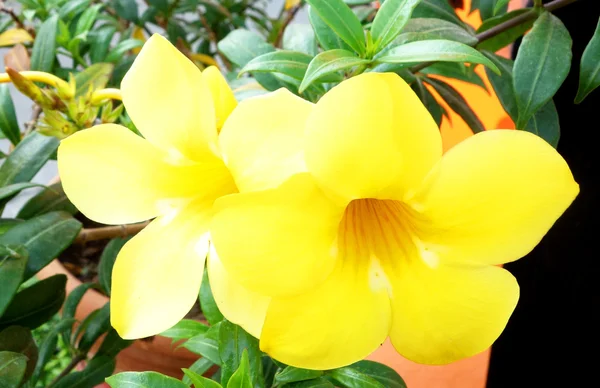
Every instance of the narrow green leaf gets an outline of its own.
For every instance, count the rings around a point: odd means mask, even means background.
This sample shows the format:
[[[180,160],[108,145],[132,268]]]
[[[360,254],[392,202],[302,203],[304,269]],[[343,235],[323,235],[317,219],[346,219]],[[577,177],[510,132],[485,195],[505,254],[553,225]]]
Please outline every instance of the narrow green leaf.
[[[72,0],[66,2],[61,7],[58,12],[60,20],[67,22],[71,20],[76,16],[80,14],[86,10],[90,6],[91,0]]]
[[[219,333],[222,322],[218,323],[218,324],[211,326],[206,333],[195,336],[184,342],[183,347],[208,359],[219,366],[222,364],[219,352]]]
[[[535,21],[532,31],[524,37],[516,58],[513,71],[513,82],[519,114],[516,124],[517,128],[523,128],[533,114],[551,99],[564,81],[570,69],[572,54],[571,49],[572,41],[568,31],[560,20],[549,12],[545,12]]]
[[[0,284],[2,288],[2,292],[0,292],[0,317],[2,315],[10,303],[17,291],[23,279],[27,262],[27,253],[24,247],[8,247],[4,245],[0,245]]]
[[[403,29],[401,34],[394,40],[394,45],[398,45],[416,41],[424,40],[441,39],[455,41],[471,46],[477,43],[477,38],[471,33],[453,23],[441,19],[427,18],[414,18],[409,20]]]
[[[413,63],[433,61],[460,62],[483,64],[499,74],[499,69],[487,58],[482,54],[471,47],[458,42],[446,40],[423,40],[409,43],[395,47],[386,52],[384,56],[377,58],[377,62],[384,63]]]
[[[27,363],[24,375],[22,380],[28,380],[33,373],[38,360],[39,352],[30,329],[18,326],[10,326],[0,332],[0,349],[7,351],[19,353],[27,357]]]
[[[246,373],[248,373],[254,386],[259,387],[264,386],[264,382],[262,374],[262,369],[261,352],[259,348],[258,340],[249,334],[239,326],[227,321],[222,321],[219,335],[219,347],[220,357],[222,361],[221,378],[221,384],[228,387],[228,382],[236,370],[241,366],[243,353],[247,353],[251,361],[249,362]]]
[[[99,11],[103,6],[102,4],[96,4],[86,9],[81,15],[77,21],[77,24],[75,30],[74,36],[77,36],[81,34],[86,34],[92,27],[98,15]]]
[[[275,374],[274,382],[281,384],[315,379],[323,375],[323,372],[318,370],[312,370],[297,368],[289,366]]]
[[[15,226],[23,222],[23,220],[19,219],[0,218],[0,235],[4,234],[6,232]]]
[[[182,382],[171,377],[166,376],[156,372],[123,372],[110,377],[105,380],[112,388],[190,388]]]
[[[108,52],[110,45],[112,39],[116,32],[116,27],[113,25],[104,25],[96,30],[91,31],[88,35],[88,41],[90,44],[89,56],[92,63],[96,63],[100,62],[104,60]]]
[[[0,200],[4,200],[8,198],[12,198],[23,190],[30,188],[44,186],[36,183],[29,183],[23,182],[25,183],[20,183],[10,184],[6,186],[0,188]]]
[[[334,50],[324,51],[313,58],[308,67],[299,89],[301,93],[309,86],[316,81],[332,74],[335,74],[340,71],[344,71],[356,66],[365,65],[371,62],[370,60],[357,57],[355,53],[340,49],[336,49]]]
[[[43,339],[39,347],[39,353],[35,368],[29,382],[34,387],[46,365],[51,359],[55,355],[58,336],[68,328],[70,328],[77,321],[74,319],[65,319],[67,320],[62,320],[53,326]]]
[[[29,182],[55,152],[59,144],[59,140],[53,137],[49,137],[33,132],[22,140],[15,148],[0,167],[0,187],[12,183]]]
[[[36,38],[33,45],[31,57],[31,70],[35,70],[47,72],[51,72],[55,61],[56,45],[56,39],[58,27],[58,15],[53,15],[44,21],[37,31]]]
[[[387,366],[377,362],[367,360],[363,360],[353,364],[349,367],[355,370],[376,380],[382,384],[387,388],[407,388],[406,384],[400,375],[393,369]]]
[[[0,85],[0,130],[5,137],[14,145],[17,145],[21,139],[20,128],[17,120],[15,108],[7,85]]]
[[[53,388],[85,388],[94,387],[104,382],[106,378],[110,376],[114,371],[116,362],[113,358],[105,356],[95,357],[89,361],[83,371],[73,372],[61,379]]]
[[[346,43],[357,53],[362,56],[366,53],[366,45],[364,33],[361,23],[349,7],[341,0],[307,0],[307,2],[323,21]]]
[[[472,0],[471,11],[472,13],[476,9],[478,9],[482,20],[483,21],[487,20],[495,15],[495,9],[497,6],[497,0]],[[507,3],[503,4],[505,5],[500,5],[499,10],[500,11],[503,9],[505,13],[507,7]]]
[[[58,312],[64,300],[65,296],[66,276],[61,274],[53,276],[38,282],[29,287],[22,290],[16,294],[0,319],[0,330],[8,326],[17,325],[34,329],[49,320],[52,316]]]
[[[469,105],[464,99],[461,94],[448,84],[442,81],[430,78],[426,78],[424,81],[433,86],[436,91],[446,102],[450,107],[453,110],[467,123],[474,133],[483,132],[485,128],[477,116]]]
[[[123,18],[130,21],[135,22],[138,20],[138,6],[136,1],[126,0],[115,0],[113,3],[114,8],[118,15]]]
[[[93,288],[99,288],[99,284],[95,283],[83,283],[71,291],[65,301],[64,306],[62,310],[62,315],[63,319],[70,319],[75,317],[76,309],[84,295],[87,291]],[[71,331],[71,327],[65,330],[64,338],[66,343],[70,343]]]
[[[217,388],[222,387],[220,384],[210,379],[206,378],[199,374],[189,369],[183,368],[184,375],[190,379],[191,383],[193,383],[195,388]]]
[[[510,0],[496,0],[494,7],[493,14],[496,15],[503,13],[505,13],[508,7]]]
[[[207,332],[209,328],[208,326],[200,322],[193,320],[183,319],[171,328],[165,331],[160,334],[161,336],[173,339],[174,341],[178,341],[184,339],[188,339],[193,337],[197,335],[203,334]]]
[[[428,74],[435,74],[464,81],[470,83],[478,85],[487,91],[487,88],[484,81],[472,67],[467,67],[464,63],[448,62],[437,62],[421,70],[421,73]]]
[[[214,298],[210,285],[210,280],[208,275],[208,271],[206,267],[203,273],[203,277],[199,294],[199,300],[201,309],[206,319],[210,325],[215,325],[223,320],[224,318],[217,305]]]
[[[441,124],[445,111],[443,107],[439,104],[435,98],[431,93],[425,86],[420,78],[417,78],[415,82],[412,85],[413,89],[434,119],[439,128]]]
[[[413,11],[412,18],[434,18],[449,21],[461,26],[464,25],[463,23],[457,15],[455,11],[450,5],[449,0],[422,0]]]
[[[98,267],[98,280],[106,295],[110,296],[112,276],[112,270],[118,254],[123,247],[130,239],[130,238],[117,238],[113,239],[107,244],[102,253]]]
[[[584,100],[587,95],[600,85],[600,18],[594,34],[587,46],[581,58],[580,71],[579,86],[576,98],[575,99],[575,103],[579,104]]]
[[[108,82],[114,68],[114,65],[109,63],[97,63],[88,67],[75,75],[76,87],[76,92],[75,96],[79,97],[87,93],[90,89],[95,90],[104,88]]]
[[[89,350],[99,337],[109,331],[111,327],[110,322],[110,305],[108,301],[103,307],[98,310],[98,313],[94,315],[92,319],[87,323],[86,328],[79,341],[77,347],[80,351],[85,352],[89,351]]]
[[[284,50],[280,50],[261,55],[255,58],[245,65],[240,72],[240,74],[247,72],[261,72],[272,73],[272,72],[284,74],[297,80],[302,80],[309,64],[312,58],[310,55],[304,53]]]
[[[335,380],[342,384],[344,387],[351,388],[386,388],[386,386],[381,383],[373,378],[353,368],[349,367],[342,368],[336,369],[330,372],[330,376]]]
[[[25,373],[27,361],[27,357],[18,353],[6,351],[0,351],[0,387],[5,388],[18,388]]]
[[[552,99],[551,99],[534,114],[526,125],[524,130],[536,134],[545,140],[556,149],[560,138],[560,123],[558,113],[555,105]]]
[[[228,381],[226,388],[253,388],[252,379],[249,372],[250,366],[248,358],[248,351],[244,348],[239,362],[239,366]]]
[[[131,50],[135,48],[143,47],[144,42],[140,40],[131,38],[133,39],[127,39],[122,41],[115,46],[108,54],[105,59],[106,62],[116,63],[121,59],[126,52]]]
[[[103,341],[99,349],[94,357],[106,356],[112,358],[116,357],[119,352],[124,349],[130,345],[135,341],[122,339],[115,330],[111,328],[108,332]]]
[[[302,52],[314,56],[318,53],[315,33],[312,27],[306,24],[291,24],[286,28],[285,28],[282,40],[282,45],[283,49],[288,50]]]
[[[28,253],[29,257],[23,280],[28,279],[48,264],[73,242],[82,227],[81,223],[73,218],[69,214],[61,212],[52,212],[30,219],[15,226],[4,234],[0,236],[0,244],[11,245],[23,245]]]
[[[190,366],[188,370],[202,376],[212,368],[215,364],[211,361],[206,358],[199,358]],[[183,378],[182,381],[188,385],[192,384],[192,380],[186,374]]]
[[[264,354],[261,359],[263,371],[264,382],[266,387],[272,387],[274,383],[274,378],[276,373],[279,369],[279,366],[274,362],[272,358]]]
[[[286,383],[285,388],[335,388],[335,386],[327,379],[323,377],[320,377],[316,379],[299,382],[287,384]]]
[[[16,217],[20,219],[29,219],[34,217],[40,215],[55,211],[60,211],[68,213],[72,215],[76,214],[78,211],[74,205],[69,201],[64,191],[60,182],[48,186],[45,190],[44,190],[29,199],[19,211]]]
[[[493,52],[495,52],[509,45],[519,38],[533,26],[535,19],[533,19],[517,25],[504,31],[493,37],[487,39],[478,44],[477,48],[481,50],[487,50]],[[529,9],[518,9],[503,15],[496,16],[489,19],[484,22],[477,31],[477,33],[482,33],[517,16],[532,11]]]
[[[421,0],[386,0],[378,11],[371,27],[371,33],[374,43],[375,52],[379,51],[385,47],[395,39],[400,33],[405,25],[410,19],[414,9],[419,4]]]
[[[353,51],[351,47],[347,44],[329,27],[312,7],[308,7],[309,20],[312,26],[316,36],[316,38],[323,49],[326,50],[343,49],[349,51]]]

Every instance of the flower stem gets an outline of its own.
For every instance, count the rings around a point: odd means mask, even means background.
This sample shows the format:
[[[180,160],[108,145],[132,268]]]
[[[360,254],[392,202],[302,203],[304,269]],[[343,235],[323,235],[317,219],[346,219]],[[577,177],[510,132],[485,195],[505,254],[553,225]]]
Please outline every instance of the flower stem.
[[[51,74],[45,72],[37,71],[20,71],[19,74],[30,81],[39,82],[58,88],[60,87],[65,88],[69,87],[68,83],[61,79]],[[0,83],[7,83],[12,81],[7,73],[0,73]]]
[[[108,88],[104,89],[98,90],[93,93],[91,100],[92,104],[97,104],[106,99],[110,99],[122,101],[122,94],[120,89],[112,88]]]
[[[83,229],[75,239],[74,244],[83,244],[89,241],[94,241],[108,239],[118,237],[127,237],[138,233],[148,225],[150,221],[141,223],[126,225],[109,226],[97,228]]]

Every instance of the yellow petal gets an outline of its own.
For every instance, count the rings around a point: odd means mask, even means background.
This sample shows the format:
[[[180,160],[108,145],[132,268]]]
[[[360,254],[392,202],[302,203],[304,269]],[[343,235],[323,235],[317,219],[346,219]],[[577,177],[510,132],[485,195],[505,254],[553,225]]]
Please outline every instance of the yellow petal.
[[[194,160],[202,160],[209,155],[216,153],[216,142],[217,136],[215,110],[210,90],[199,69],[162,36],[155,34],[145,44],[121,84],[124,104],[128,113],[143,136],[158,147],[165,149],[172,155],[181,156]]]
[[[397,351],[410,360],[425,364],[445,364],[480,353],[492,345],[503,330],[518,301],[519,287],[514,277],[507,271],[501,268],[490,266],[475,266],[466,264],[453,266],[440,265],[432,269],[417,258],[403,264],[394,274],[385,271],[391,281],[393,297],[392,301],[393,323],[390,333],[390,338]]]
[[[64,190],[69,198],[81,212],[91,219],[106,224],[117,224],[137,222],[152,218],[172,208],[181,207],[191,199],[200,196],[217,196],[234,190],[231,178],[225,166],[217,158],[213,164],[198,164],[176,165],[165,162],[166,154],[126,128],[115,124],[105,124],[78,132],[62,141],[58,151],[58,167]]]
[[[132,33],[132,38],[137,39],[143,42],[147,40],[145,36],[143,28],[139,27],[140,26],[135,26]],[[138,48],[131,49],[134,54],[138,54],[142,50],[138,46]]]
[[[305,151],[308,169],[316,177],[320,184],[346,200],[361,198],[400,199],[410,189],[418,185],[441,156],[442,152],[441,138],[436,123],[410,87],[398,75],[391,73],[367,73],[344,81],[329,92],[319,101],[308,120]]]
[[[241,192],[273,188],[279,185],[294,173],[306,171],[302,147],[306,121],[315,105],[294,95],[285,89],[281,89],[275,92],[243,101],[228,119],[220,135],[220,146],[227,164]]]
[[[142,338],[157,334],[173,326],[188,313],[197,299],[206,257],[209,247],[209,236],[207,228],[210,217],[210,204],[200,202],[189,206],[173,217],[166,216],[158,218],[126,244],[119,253],[113,269],[111,292],[111,323],[122,338],[129,339]]]
[[[11,46],[20,43],[25,43],[33,41],[33,39],[27,31],[23,29],[16,28],[14,29],[10,29],[0,34],[0,47],[5,46]]]
[[[285,4],[284,7],[287,11],[288,10],[299,5],[300,4],[300,0],[285,0]]]
[[[258,192],[236,194],[220,198],[215,203],[215,216],[211,224],[211,233],[213,242],[221,260],[228,272],[245,287],[252,291],[269,296],[297,294],[321,283],[331,272],[335,264],[335,239],[339,221],[343,210],[336,207],[322,194],[308,174],[298,174],[276,189]]]
[[[233,93],[227,82],[217,67],[213,66],[210,66],[201,73],[210,90],[214,104],[216,119],[216,125],[219,131],[222,127],[226,120],[237,105],[237,102]]]
[[[510,130],[497,130],[480,133],[457,145],[446,154],[428,178],[423,190],[414,200],[429,225],[420,228],[421,238],[430,245],[430,249],[445,259],[481,262],[491,264],[505,263],[519,259],[533,249],[578,194],[579,189],[565,161],[553,148],[540,138],[527,132]]]
[[[389,297],[386,289],[382,288],[373,289],[370,285],[368,273],[362,263],[344,260],[323,284],[301,295],[283,298],[274,298],[269,306],[261,337],[260,348],[277,360],[296,367],[323,370],[341,367],[363,359],[380,346],[388,335],[391,323],[391,315]]]
[[[250,291],[235,281],[225,269],[218,256],[212,244],[211,245],[207,266],[212,291],[215,301],[223,315],[230,321],[240,326],[253,336],[259,339],[267,310],[271,298]]]

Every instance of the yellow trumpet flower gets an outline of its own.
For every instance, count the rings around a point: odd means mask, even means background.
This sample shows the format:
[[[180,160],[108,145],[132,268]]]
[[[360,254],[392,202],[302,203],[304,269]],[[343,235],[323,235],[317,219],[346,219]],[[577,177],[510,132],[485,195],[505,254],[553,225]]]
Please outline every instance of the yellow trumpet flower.
[[[408,85],[398,75],[368,73],[346,80],[326,94],[308,114],[296,113],[294,122],[305,127],[303,147],[307,171],[293,176],[277,188],[256,192],[242,192],[217,199],[210,229],[214,248],[209,255],[209,274],[215,298],[224,315],[260,339],[261,349],[286,364],[309,369],[333,369],[365,358],[389,337],[396,350],[410,360],[428,364],[446,364],[478,353],[489,347],[502,332],[517,303],[520,289],[512,274],[496,265],[517,260],[532,250],[580,191],[566,162],[548,143],[531,133],[511,130],[486,131],[471,137],[442,155],[442,143],[436,123]],[[235,111],[236,120],[227,124],[233,126],[254,121],[254,116]],[[262,118],[264,125],[271,126],[269,117]]]
[[[58,151],[58,167],[64,189],[69,198],[85,216],[93,220],[107,224],[135,223],[154,218],[150,225],[128,242],[119,253],[112,274],[111,323],[122,337],[130,339],[151,336],[170,328],[187,314],[197,298],[209,244],[208,230],[214,200],[220,196],[243,190],[251,191],[275,187],[295,172],[305,170],[300,141],[303,127],[291,121],[296,119],[294,113],[312,109],[313,104],[282,90],[264,98],[243,102],[237,109],[246,115],[250,112],[262,117],[271,116],[275,124],[270,128],[258,122],[221,128],[237,103],[226,81],[215,67],[209,67],[203,72],[160,35],[154,35],[145,44],[121,84],[122,99],[128,113],[143,137],[138,136],[123,126],[112,124],[99,125],[79,132],[62,141]]]

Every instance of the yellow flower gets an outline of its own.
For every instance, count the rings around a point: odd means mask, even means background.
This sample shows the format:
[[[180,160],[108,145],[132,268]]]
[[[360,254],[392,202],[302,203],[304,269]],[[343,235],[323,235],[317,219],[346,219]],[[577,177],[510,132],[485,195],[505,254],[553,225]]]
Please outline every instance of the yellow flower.
[[[237,103],[225,80],[214,66],[202,72],[164,38],[155,34],[146,43],[121,84],[123,100],[128,113],[143,136],[138,136],[125,127],[112,124],[100,125],[77,133],[62,141],[58,153],[58,166],[64,189],[71,201],[90,219],[107,224],[134,223],[154,218],[150,225],[126,244],[117,258],[112,275],[111,323],[123,338],[140,338],[156,334],[170,328],[187,314],[197,298],[209,244],[208,226],[212,215],[212,204],[216,198],[233,192],[259,190],[278,186],[292,174],[306,169],[301,150],[303,126],[291,121],[312,111],[314,105],[284,90],[239,104],[235,113],[231,114]],[[263,125],[262,118],[269,116],[272,126]],[[224,125],[227,116],[234,125]]]
[[[216,300],[225,316],[260,338],[261,349],[282,362],[298,367],[317,369],[337,368],[364,358],[388,338],[402,355],[419,363],[444,364],[481,352],[490,346],[501,333],[519,298],[519,287],[512,274],[495,265],[516,260],[530,252],[577,195],[579,189],[564,159],[542,139],[524,131],[502,130],[484,132],[471,137],[442,156],[442,144],[436,124],[410,88],[398,75],[368,73],[343,82],[322,98],[305,121],[304,151],[308,172],[296,174],[279,187],[261,192],[235,194],[216,200],[211,232],[215,248],[209,256],[209,271]]]

